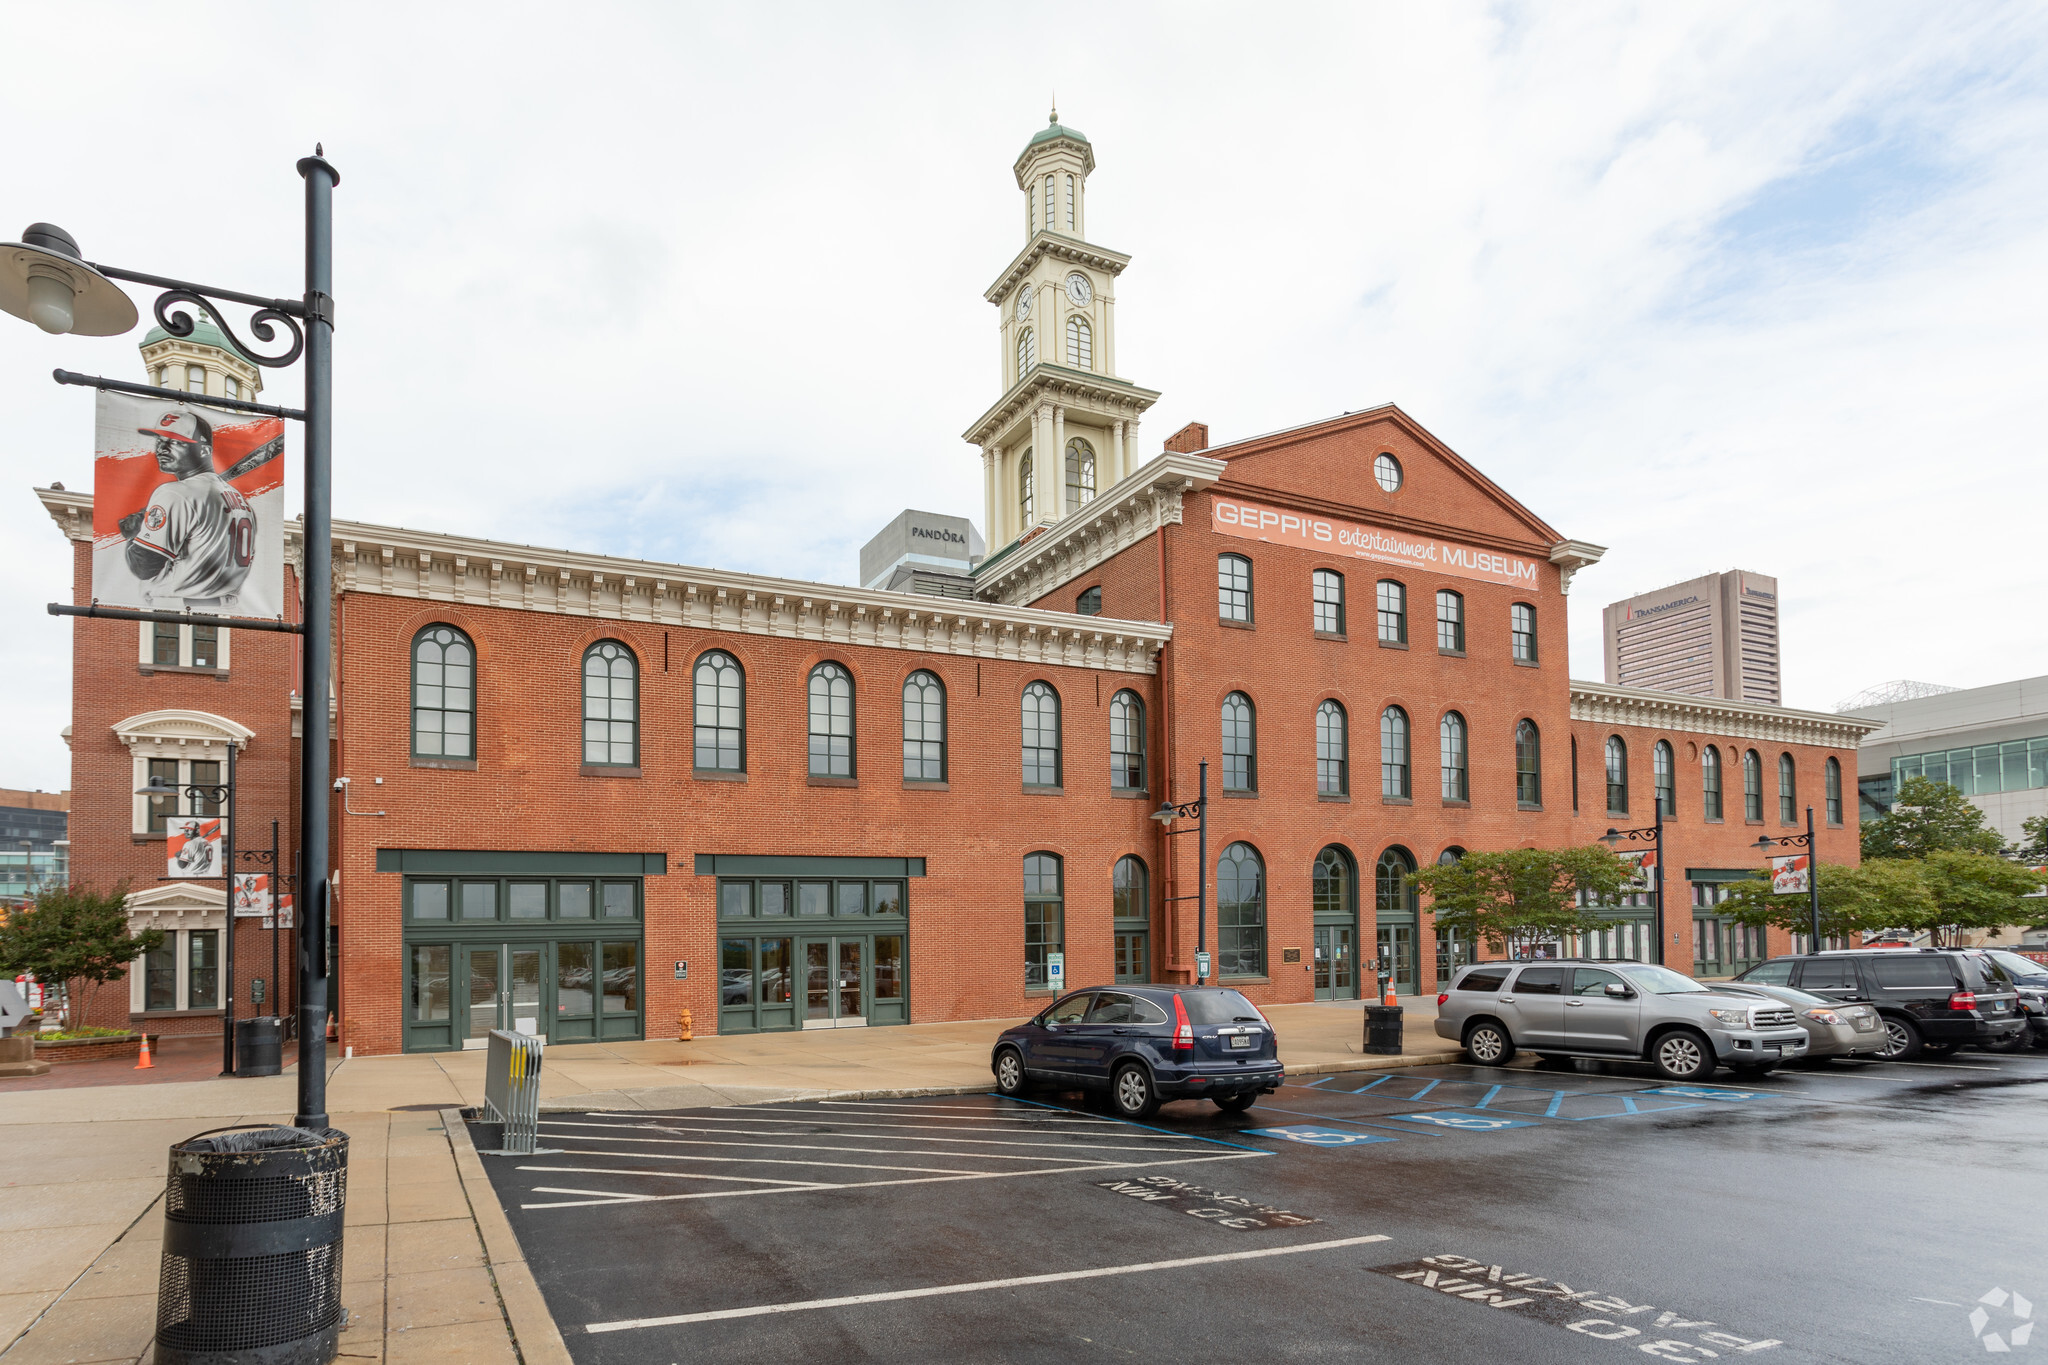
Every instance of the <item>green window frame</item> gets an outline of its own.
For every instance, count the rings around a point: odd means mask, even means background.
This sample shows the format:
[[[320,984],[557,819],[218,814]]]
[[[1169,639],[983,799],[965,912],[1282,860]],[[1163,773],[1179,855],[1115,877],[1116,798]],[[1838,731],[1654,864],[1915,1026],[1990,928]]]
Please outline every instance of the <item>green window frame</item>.
[[[586,765],[636,768],[640,765],[638,712],[639,674],[637,655],[621,641],[607,639],[592,644],[585,652],[582,673],[582,729],[583,761]]]
[[[745,729],[745,674],[736,657],[723,650],[709,650],[699,656],[693,667],[693,767],[698,772],[746,772]]]
[[[855,687],[851,673],[836,661],[824,661],[812,668],[807,684],[809,728],[808,732],[809,774],[814,777],[854,779],[856,775],[855,732]]]
[[[1262,856],[1252,845],[1241,841],[1229,844],[1220,855],[1217,867],[1217,974],[1219,980],[1256,978],[1266,976],[1266,889]]]
[[[475,645],[463,631],[444,623],[429,624],[415,635],[411,651],[412,757],[431,760],[472,760],[476,759]]]
[[[1063,952],[1064,897],[1063,892],[1063,861],[1058,855],[1047,852],[1032,852],[1023,857],[1024,963],[1024,987],[1027,992],[1052,990],[1047,961],[1048,955]]]

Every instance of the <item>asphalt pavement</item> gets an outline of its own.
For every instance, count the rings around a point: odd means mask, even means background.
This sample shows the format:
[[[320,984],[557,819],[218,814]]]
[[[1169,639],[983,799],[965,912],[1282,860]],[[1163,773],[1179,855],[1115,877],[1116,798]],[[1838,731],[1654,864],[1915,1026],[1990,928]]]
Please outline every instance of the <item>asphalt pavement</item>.
[[[2048,1257],[2040,1253],[2048,1054],[1959,1054],[1934,1062],[1809,1064],[1738,1082],[1672,1086],[1646,1067],[1610,1063],[1488,1069],[1460,1065],[1297,1077],[1242,1116],[1203,1102],[1168,1104],[1149,1125],[1127,1124],[1077,1095],[973,1096],[544,1115],[540,1155],[483,1160],[570,1352],[581,1365],[722,1361],[1360,1360],[1929,1362],[2048,1348],[2032,1328],[2048,1311]]]

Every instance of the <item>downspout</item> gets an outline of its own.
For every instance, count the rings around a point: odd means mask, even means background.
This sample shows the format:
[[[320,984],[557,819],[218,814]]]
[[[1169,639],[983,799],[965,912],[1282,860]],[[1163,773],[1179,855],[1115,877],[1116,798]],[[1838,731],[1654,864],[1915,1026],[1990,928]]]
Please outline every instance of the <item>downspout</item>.
[[[1167,941],[1166,963],[1170,968],[1182,962],[1178,915],[1176,909],[1177,882],[1172,840],[1165,824],[1159,824],[1157,836],[1159,845],[1158,862],[1163,872],[1163,919]],[[1173,800],[1174,760],[1172,709],[1172,640],[1170,636],[1160,651],[1160,700],[1163,801]],[[1171,624],[1168,584],[1167,524],[1162,522],[1157,531],[1158,599],[1158,617],[1162,624]]]

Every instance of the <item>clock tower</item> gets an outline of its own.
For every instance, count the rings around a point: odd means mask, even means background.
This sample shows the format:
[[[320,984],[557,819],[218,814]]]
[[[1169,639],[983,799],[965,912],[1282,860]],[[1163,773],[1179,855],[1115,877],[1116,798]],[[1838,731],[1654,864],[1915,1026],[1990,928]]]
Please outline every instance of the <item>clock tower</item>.
[[[1082,133],[1059,123],[1054,109],[1047,126],[1031,138],[1012,168],[1023,199],[1024,245],[984,294],[997,311],[1002,397],[962,436],[983,451],[987,537],[991,552],[1074,512],[1133,471],[1140,462],[1139,418],[1160,396],[1117,377],[1114,284],[1131,258],[1086,241],[1086,181],[1096,166],[1092,146]]]

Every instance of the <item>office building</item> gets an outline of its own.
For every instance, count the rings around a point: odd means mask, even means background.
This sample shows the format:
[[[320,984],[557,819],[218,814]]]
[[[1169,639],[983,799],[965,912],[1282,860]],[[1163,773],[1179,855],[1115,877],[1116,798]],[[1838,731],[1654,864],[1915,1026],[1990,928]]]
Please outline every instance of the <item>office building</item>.
[[[1997,829],[2010,844],[2019,844],[2026,819],[2048,814],[2048,675],[1966,689],[1952,690],[1844,709],[1841,714],[1880,722],[1882,727],[1865,738],[1857,756],[1861,818],[1868,819],[1889,810],[1900,782],[1920,775],[1957,786],[1985,815],[1987,825]]]
[[[1776,579],[1738,569],[1704,576],[1608,605],[1604,612],[1605,678],[1611,685],[1779,705],[1782,699],[1779,654],[1778,588]]]

